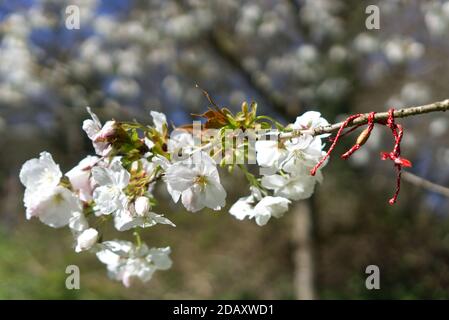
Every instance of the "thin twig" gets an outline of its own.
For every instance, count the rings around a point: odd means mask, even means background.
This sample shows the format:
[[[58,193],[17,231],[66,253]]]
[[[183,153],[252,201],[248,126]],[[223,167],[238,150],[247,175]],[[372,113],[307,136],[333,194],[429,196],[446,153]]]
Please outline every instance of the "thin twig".
[[[405,108],[396,110],[394,113],[394,118],[403,118],[411,116],[434,112],[443,112],[449,110],[449,99],[445,99],[447,100],[437,102],[430,104],[419,106]],[[320,127],[310,130],[295,130],[291,132],[281,134],[280,137],[282,139],[287,139],[292,138],[298,136],[302,134],[309,134],[315,136],[333,132],[338,130],[344,122],[338,122],[340,123],[331,124],[327,126]],[[353,127],[353,126],[366,124],[368,120],[369,113],[365,113],[360,116],[349,123],[346,127]],[[375,114],[374,121],[378,122],[386,120],[388,117],[388,112],[381,112]]]
[[[439,185],[428,180],[406,171],[405,170],[402,174],[403,179],[410,183],[414,185],[442,195],[449,198],[449,188],[444,186]]]

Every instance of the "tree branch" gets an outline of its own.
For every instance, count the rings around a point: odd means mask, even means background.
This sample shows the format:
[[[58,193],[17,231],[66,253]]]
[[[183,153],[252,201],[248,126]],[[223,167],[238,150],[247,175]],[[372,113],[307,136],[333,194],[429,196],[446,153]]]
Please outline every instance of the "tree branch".
[[[405,108],[394,111],[394,118],[403,118],[411,116],[434,112],[444,112],[449,110],[449,99],[425,105]],[[303,134],[309,134],[314,136],[333,132],[338,131],[341,126],[344,122],[338,122],[340,123],[331,124],[327,126],[320,127],[310,130],[295,130],[291,132],[285,133],[280,135],[280,139],[288,139]],[[368,121],[368,117],[369,113],[365,113],[360,116],[349,123],[347,127],[353,127],[353,126],[366,124]],[[385,121],[388,117],[388,112],[379,112],[381,113],[376,113],[374,118],[375,122]]]
[[[420,187],[428,190],[432,192],[438,193],[444,196],[449,198],[449,188],[436,184],[428,180],[406,171],[402,172],[402,177],[408,182],[418,187]]]

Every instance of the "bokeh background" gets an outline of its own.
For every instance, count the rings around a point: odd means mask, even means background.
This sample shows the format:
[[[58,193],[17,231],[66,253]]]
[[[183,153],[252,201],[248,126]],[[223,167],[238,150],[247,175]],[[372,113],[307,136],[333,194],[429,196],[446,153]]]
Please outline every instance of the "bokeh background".
[[[146,230],[144,240],[151,246],[172,246],[174,265],[171,270],[156,273],[152,281],[128,289],[107,278],[105,267],[90,253],[73,253],[70,231],[52,229],[35,220],[26,221],[22,201],[23,189],[17,177],[23,162],[45,150],[50,151],[65,172],[93,150],[80,125],[88,117],[85,107],[90,105],[103,121],[112,118],[150,122],[149,110],[163,111],[176,126],[191,121],[190,113],[203,111],[209,105],[195,83],[207,90],[219,104],[238,111],[243,100],[258,101],[260,111],[287,123],[306,110],[318,110],[330,121],[338,121],[350,113],[376,111],[449,99],[449,1],[273,0],[246,1],[232,0],[108,0],[0,0],[0,299],[174,299],[259,299],[332,298],[355,299],[400,299],[449,298],[449,201],[445,197],[404,181],[398,204],[390,207],[387,202],[395,188],[395,173],[390,162],[379,161],[379,153],[392,147],[392,137],[386,128],[377,128],[367,145],[348,162],[335,157],[324,170],[325,178],[312,199],[297,204],[284,217],[261,228],[252,221],[237,221],[224,210],[220,212],[204,211],[194,215],[173,204],[163,190],[158,191],[161,202],[158,212],[164,213],[178,225],[175,230],[160,225]],[[414,163],[411,172],[442,185],[449,185],[449,115],[431,114],[401,120],[406,129],[402,153]],[[248,191],[244,178],[237,174],[222,176],[228,194],[228,206]],[[65,289],[65,267],[72,263],[81,268],[81,290]],[[365,268],[371,264],[379,265],[381,275],[381,290],[365,289]],[[365,9],[371,3],[381,7],[380,30],[367,30]],[[81,29],[69,30],[65,27],[66,5],[79,5]],[[336,151],[341,153],[356,137],[347,139]]]

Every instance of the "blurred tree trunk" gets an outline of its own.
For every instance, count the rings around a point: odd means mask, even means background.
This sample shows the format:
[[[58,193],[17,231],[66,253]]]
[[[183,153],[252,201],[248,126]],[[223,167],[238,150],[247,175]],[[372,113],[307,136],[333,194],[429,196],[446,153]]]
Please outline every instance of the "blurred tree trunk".
[[[316,298],[314,272],[314,256],[313,249],[314,243],[313,234],[314,236],[313,227],[312,207],[310,200],[297,202],[292,208],[293,221],[292,238],[294,249],[293,255],[294,269],[294,287],[296,298],[300,300],[311,300]]]

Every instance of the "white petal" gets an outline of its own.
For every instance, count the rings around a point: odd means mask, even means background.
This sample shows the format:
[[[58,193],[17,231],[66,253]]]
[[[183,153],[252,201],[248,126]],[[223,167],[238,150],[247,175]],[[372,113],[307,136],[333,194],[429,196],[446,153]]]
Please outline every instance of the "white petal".
[[[87,201],[91,200],[92,196],[92,187],[93,181],[91,181],[91,168],[99,161],[99,157],[89,156],[84,159],[80,161],[78,165],[65,174],[69,179],[72,186],[75,190],[79,192],[79,196],[82,201]]]
[[[182,192],[181,199],[182,203],[187,210],[191,212],[196,212],[204,208],[205,206],[204,202],[202,199],[204,196],[199,186],[194,185],[190,188]]]
[[[166,116],[162,113],[154,111],[151,111],[150,113],[153,119],[153,122],[155,127],[158,132],[162,133],[163,131],[163,126],[167,124]]]
[[[265,211],[269,212],[272,216],[279,218],[280,217],[288,210],[288,205],[292,202],[287,199],[280,197],[276,197],[269,196],[265,197],[256,205],[255,210],[258,211]]]
[[[256,223],[260,226],[262,226],[266,225],[269,220],[270,220],[271,216],[268,212],[264,211],[262,212],[257,212],[255,215],[255,219]]]
[[[154,142],[146,137],[144,139],[144,143],[150,151],[155,145]]]
[[[169,256],[171,252],[171,251],[170,247],[166,247],[164,248],[154,248],[150,249],[149,257],[156,267],[156,268],[161,270],[165,270],[169,269],[172,265],[172,262]]]
[[[295,122],[292,126],[295,129],[315,129],[316,127],[325,126],[329,125],[328,121],[322,117],[320,113],[315,111],[310,111],[306,112],[302,115],[298,117],[297,118]],[[330,136],[328,135],[330,134],[326,134],[322,135],[319,136],[323,137]]]
[[[172,198],[172,200],[176,203],[178,202],[180,198],[182,193],[181,191],[173,190],[173,189],[170,184],[167,183],[166,185],[168,193],[169,193]]]
[[[108,186],[102,186],[96,188],[93,193],[93,198],[95,202],[94,210],[96,215],[106,215],[111,213],[121,208],[120,191],[115,188]]]
[[[199,173],[195,170],[187,166],[183,162],[179,162],[172,165],[166,170],[165,181],[169,184],[171,189],[177,191],[183,191],[189,188],[194,184],[194,180]]]
[[[216,210],[219,210],[226,205],[226,192],[222,185],[214,181],[210,181],[207,185],[204,191],[205,193],[204,200],[204,205],[209,208]]]
[[[250,195],[249,197],[245,197],[241,198],[230,208],[229,213],[234,216],[239,220],[243,220],[247,217],[251,218],[254,216],[253,207],[253,205],[248,201],[252,198]]]
[[[92,140],[94,140],[97,134],[101,129],[101,126],[100,126],[94,121],[90,119],[86,119],[88,120],[84,120],[82,127],[83,129],[86,133],[88,137]]]
[[[55,163],[50,153],[46,152],[42,152],[39,159],[32,159],[25,162],[21,169],[20,174],[20,180],[25,187],[35,189],[50,189],[58,185],[62,176],[59,166]]]
[[[100,185],[100,186],[104,186],[113,185],[114,183],[109,170],[106,168],[99,167],[96,167],[92,168],[92,175],[96,183]]]
[[[282,177],[284,176],[279,175],[275,174],[277,175],[264,176],[261,180],[262,186],[269,189],[277,189],[282,187],[287,183],[286,178]]]
[[[69,224],[70,219],[75,212],[79,212],[81,210],[81,206],[78,199],[75,197],[71,191],[65,188],[61,187],[56,187],[52,195],[45,200],[40,203],[37,210],[37,215],[42,222],[52,227],[57,228],[62,227]]]
[[[172,157],[171,156],[172,161],[178,161],[183,160],[187,157],[187,153],[191,152],[193,148],[194,144],[194,140],[192,134],[184,130],[177,130],[173,130],[167,143],[167,148]]]
[[[72,230],[76,232],[80,232],[85,230],[89,228],[88,222],[83,213],[81,212],[74,212],[72,216],[69,221],[69,228]]]
[[[166,218],[162,215],[157,214],[153,212],[149,212],[145,218],[146,218],[144,223],[142,226],[142,227],[146,227],[148,223],[148,221],[154,221],[159,224],[164,224],[176,227],[176,225],[171,221],[167,218]]]
[[[255,206],[254,210],[256,223],[260,226],[264,225],[268,222],[271,217],[275,217],[278,218],[282,216],[288,209],[288,205],[290,201],[284,198],[280,197],[276,197],[266,196]]]
[[[287,154],[286,150],[280,149],[278,146],[278,141],[263,140],[255,142],[255,146],[257,154],[256,159],[257,157],[257,163],[261,166],[268,167],[277,166],[283,159]]]
[[[121,209],[121,210],[116,211],[114,218],[114,224],[115,228],[119,231],[125,231],[135,227],[141,224],[142,222],[142,218],[133,216],[130,211],[129,211],[125,209]]]

